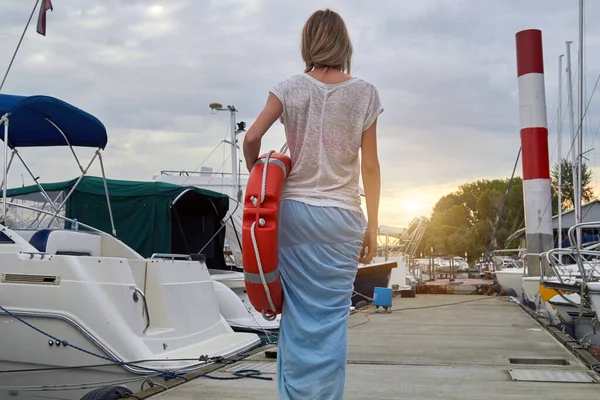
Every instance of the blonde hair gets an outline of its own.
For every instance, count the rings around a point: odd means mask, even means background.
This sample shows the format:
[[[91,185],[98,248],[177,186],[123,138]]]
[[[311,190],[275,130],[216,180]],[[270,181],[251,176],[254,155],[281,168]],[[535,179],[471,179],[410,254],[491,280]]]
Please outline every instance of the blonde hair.
[[[351,60],[353,49],[347,29],[344,21],[339,14],[333,11],[327,9],[317,11],[310,16],[303,27],[301,45],[301,52],[303,60],[305,63],[305,72],[309,72],[315,67],[329,67],[350,74],[351,64]]]

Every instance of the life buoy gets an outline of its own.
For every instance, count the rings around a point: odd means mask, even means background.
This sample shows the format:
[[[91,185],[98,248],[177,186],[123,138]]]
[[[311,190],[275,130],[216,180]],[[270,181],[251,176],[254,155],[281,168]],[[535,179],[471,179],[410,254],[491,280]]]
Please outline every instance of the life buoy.
[[[268,320],[272,320],[281,312],[283,301],[283,291],[278,270],[278,235],[279,207],[284,181],[291,169],[291,159],[284,154],[271,151],[257,160],[250,173],[246,189],[244,204],[242,232],[242,257],[246,290],[252,306]]]

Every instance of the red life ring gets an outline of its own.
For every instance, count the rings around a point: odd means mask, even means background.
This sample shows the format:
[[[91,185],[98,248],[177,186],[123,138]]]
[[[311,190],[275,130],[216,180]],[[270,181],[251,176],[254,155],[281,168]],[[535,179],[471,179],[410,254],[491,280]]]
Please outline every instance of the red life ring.
[[[252,306],[268,320],[272,320],[281,312],[283,301],[283,291],[278,270],[278,229],[279,209],[284,181],[291,169],[291,160],[287,155],[272,151],[258,158],[250,173],[245,194],[242,231],[242,259],[245,278],[245,287]]]

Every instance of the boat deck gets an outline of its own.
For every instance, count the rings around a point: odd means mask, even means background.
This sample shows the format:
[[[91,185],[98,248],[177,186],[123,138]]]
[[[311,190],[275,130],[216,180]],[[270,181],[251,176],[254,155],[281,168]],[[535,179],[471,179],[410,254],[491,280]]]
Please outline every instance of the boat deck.
[[[600,399],[598,376],[526,312],[507,298],[463,295],[429,295],[419,294],[414,298],[394,298],[393,313],[362,311],[350,316],[348,366],[345,399],[398,399],[423,400],[442,399],[446,400],[564,399]],[[217,380],[200,377],[152,396],[152,399],[187,400],[201,398],[259,400],[278,399],[275,380],[268,381],[255,379]],[[276,350],[273,346],[261,348],[258,353],[235,364],[223,366],[209,375],[219,377],[232,377],[231,368],[261,369],[265,377],[274,377],[275,361],[265,357],[265,350]],[[156,388],[135,394],[140,398],[164,389]]]

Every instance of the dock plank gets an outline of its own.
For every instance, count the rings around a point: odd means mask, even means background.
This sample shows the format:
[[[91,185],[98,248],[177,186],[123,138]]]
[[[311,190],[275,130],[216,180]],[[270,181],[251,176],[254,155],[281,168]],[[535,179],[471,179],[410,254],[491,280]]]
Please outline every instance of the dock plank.
[[[571,398],[600,399],[600,385],[596,383],[568,383],[512,381],[509,369],[534,369],[553,372],[570,371],[581,371],[597,378],[584,364],[518,306],[505,299],[454,295],[417,295],[417,298],[395,298],[393,312],[370,314],[363,312],[351,316],[350,320],[348,364],[345,399],[438,399],[453,400],[558,399]],[[184,400],[200,398],[262,400],[277,399],[276,382],[251,379],[224,381],[200,378],[152,397],[156,399]],[[508,358],[537,358],[563,361],[565,365],[511,364]],[[273,363],[261,353],[244,362]],[[226,377],[231,376],[228,366],[210,375]],[[263,375],[275,377],[271,372]]]

